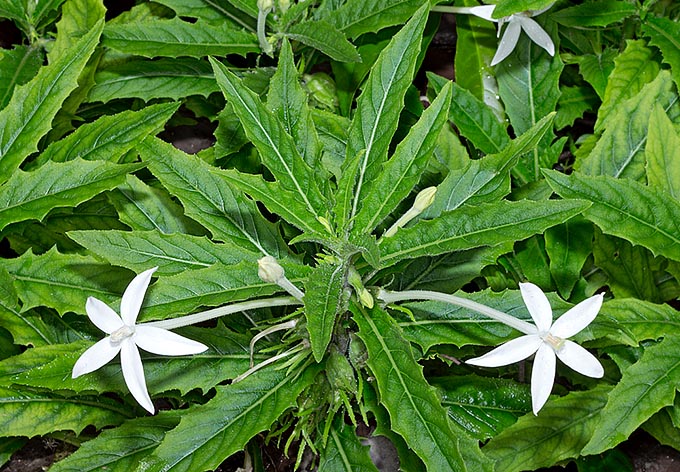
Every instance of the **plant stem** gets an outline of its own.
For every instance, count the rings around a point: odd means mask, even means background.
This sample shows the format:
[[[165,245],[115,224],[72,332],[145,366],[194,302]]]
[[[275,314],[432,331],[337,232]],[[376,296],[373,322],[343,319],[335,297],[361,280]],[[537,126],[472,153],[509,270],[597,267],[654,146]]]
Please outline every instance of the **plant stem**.
[[[467,308],[482,314],[516,329],[526,334],[536,334],[537,329],[534,325],[487,306],[486,305],[453,295],[433,291],[419,290],[410,290],[398,292],[388,292],[381,289],[378,294],[377,298],[388,304],[401,301],[426,300],[440,301]]]
[[[259,308],[263,308],[279,306],[300,305],[300,301],[292,297],[277,297],[267,299],[255,300],[237,303],[177,318],[144,323],[145,326],[152,326],[167,329],[173,329],[194,324],[213,319],[230,314]]]

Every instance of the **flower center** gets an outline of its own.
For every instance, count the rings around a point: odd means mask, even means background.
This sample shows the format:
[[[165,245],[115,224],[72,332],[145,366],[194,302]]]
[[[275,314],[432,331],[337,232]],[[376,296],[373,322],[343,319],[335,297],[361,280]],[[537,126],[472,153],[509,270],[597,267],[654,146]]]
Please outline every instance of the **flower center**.
[[[110,334],[110,338],[111,342],[115,345],[119,344],[128,337],[132,336],[135,332],[134,326],[123,325],[122,327]]]
[[[541,338],[546,342],[556,351],[560,350],[563,347],[565,340],[559,337],[553,336],[552,334],[548,333],[546,335]]]

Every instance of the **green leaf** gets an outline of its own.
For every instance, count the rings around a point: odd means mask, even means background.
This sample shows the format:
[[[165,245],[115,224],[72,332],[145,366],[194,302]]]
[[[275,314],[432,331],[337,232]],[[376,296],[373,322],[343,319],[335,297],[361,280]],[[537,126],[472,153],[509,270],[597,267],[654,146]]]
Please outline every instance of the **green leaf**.
[[[389,412],[392,429],[401,435],[410,447],[425,463],[428,470],[447,471],[473,470],[478,471],[491,470],[491,465],[480,453],[477,442],[470,437],[464,430],[448,420],[446,412],[433,388],[428,384],[423,375],[421,366],[415,361],[409,343],[403,337],[397,324],[381,308],[375,308],[369,312],[354,308],[354,319],[359,327],[358,335],[365,343],[368,353],[368,364],[376,380],[381,402]]]
[[[170,275],[189,270],[209,267],[218,262],[227,265],[235,264],[241,261],[247,261],[255,268],[260,254],[247,251],[230,243],[222,244],[215,243],[205,238],[178,233],[166,234],[156,231],[112,231],[69,231],[68,236],[75,241],[111,264],[128,268],[137,273],[155,266],[159,268],[155,275]]]
[[[386,159],[390,142],[396,129],[406,90],[411,83],[420,49],[422,35],[427,17],[427,10],[424,6],[413,17],[393,38],[388,45],[381,53],[373,68],[365,86],[357,102],[357,108],[353,118],[350,130],[342,176],[338,185],[341,188],[352,189],[351,207],[345,207],[346,199],[340,199],[335,211],[339,227],[343,228],[352,220],[359,210],[360,203],[364,200],[368,185],[380,172],[382,166]]]
[[[411,191],[421,178],[435,147],[439,133],[446,122],[451,94],[451,88],[450,83],[443,88],[441,93],[411,129],[405,139],[400,142],[391,158],[387,161],[374,181],[367,185],[367,190],[360,210],[356,217],[352,231],[356,234],[369,233],[387,217]]]
[[[347,266],[343,264],[337,265],[321,263],[311,272],[305,285],[305,294],[304,298],[305,314],[311,347],[315,360],[319,363],[323,358],[332,336],[337,314],[346,310],[348,298],[345,292]]]
[[[208,0],[160,0],[157,2],[174,10],[177,16],[201,19],[217,24],[221,24],[226,20],[231,22],[236,26],[245,28],[246,30],[255,31],[255,22],[254,20],[257,16],[257,9],[254,2],[249,2],[255,7],[254,10],[247,8],[245,3],[232,0],[228,2],[246,13],[250,13],[253,17],[253,21],[243,15],[238,11],[225,5]]]
[[[662,192],[634,181],[603,176],[591,177],[576,173],[569,176],[553,171],[544,171],[547,181],[554,191],[564,198],[576,198],[592,202],[592,206],[584,211],[584,216],[599,226],[604,233],[617,236],[636,244],[643,245],[656,255],[663,255],[675,260],[680,260],[680,237],[677,230],[677,223],[680,219],[680,204],[669,198]]]
[[[74,453],[52,465],[50,469],[55,472],[89,472],[101,470],[121,471],[126,470],[134,470],[141,460],[148,455],[150,450],[157,446],[163,439],[166,433],[175,427],[180,422],[180,416],[173,412],[162,412],[152,417],[138,418],[126,421],[116,428],[103,430],[97,437],[84,443]]]
[[[550,15],[553,20],[564,26],[581,28],[590,27],[600,27],[607,26],[613,23],[619,22],[633,15],[637,12],[636,6],[624,0],[602,0],[598,1],[593,1],[563,9]]]
[[[380,239],[381,259],[381,267],[388,267],[405,258],[412,258],[483,246],[493,246],[508,241],[517,241],[542,232],[550,227],[563,222],[588,208],[588,203],[576,201],[563,202],[549,201],[526,201],[514,202],[502,201],[496,203],[462,207],[444,214],[432,220],[421,221],[409,228],[402,228],[393,237]]]
[[[232,105],[244,128],[247,136],[257,149],[263,162],[268,168],[282,187],[296,194],[296,198],[302,201],[314,221],[327,213],[327,204],[316,183],[314,170],[302,159],[291,136],[287,133],[279,119],[265,107],[256,94],[249,89],[232,73],[223,65],[211,58],[217,81],[225,96]]]
[[[673,423],[670,417],[668,408],[667,408],[660,411],[654,415],[642,425],[643,429],[657,440],[660,444],[672,447],[676,449],[680,446],[680,431]]]
[[[222,177],[211,172],[212,167],[194,156],[188,155],[157,139],[146,139],[139,147],[139,152],[153,174],[158,178],[168,191],[182,201],[186,214],[210,230],[215,240],[224,241],[228,240],[248,250],[274,256],[278,259],[285,256],[287,251],[277,232],[276,228],[262,217],[254,203],[228,185]]]
[[[127,173],[137,170],[142,166],[138,164],[120,165],[102,161],[93,162],[78,159],[65,163],[48,163],[31,173],[17,170],[0,190],[0,228],[5,228],[8,224],[29,219],[41,219],[53,208],[77,205],[106,190],[111,189],[123,182]]]
[[[62,8],[60,21],[56,24],[57,30],[57,35],[54,43],[50,46],[48,54],[48,63],[52,63],[60,56],[66,53],[75,46],[78,40],[85,34],[95,27],[99,21],[105,18],[106,9],[102,0],[70,0],[65,2]]]
[[[23,447],[25,446],[29,439],[20,437],[14,438],[8,438],[4,440],[0,446],[0,466],[4,465],[8,462],[15,452],[19,451]]]
[[[285,36],[318,50],[334,60],[342,62],[361,62],[361,57],[354,46],[346,38],[344,34],[339,31],[331,24],[323,20],[318,20],[314,21],[305,21],[293,25],[285,32]]]
[[[597,454],[613,447],[628,438],[631,433],[662,408],[673,404],[676,391],[680,386],[680,361],[676,354],[680,348],[680,337],[677,333],[668,333],[659,343],[645,349],[640,360],[625,370],[619,383],[610,391],[607,403],[598,419],[598,427],[582,451],[584,455]]]
[[[618,57],[618,51],[606,47],[603,51],[597,54],[585,54],[575,59],[579,65],[579,70],[584,79],[591,85],[601,100],[605,97],[607,87],[609,83],[609,77],[615,66],[614,59]]]
[[[316,369],[307,369],[301,376],[287,376],[285,370],[275,370],[277,366],[270,366],[255,373],[240,382],[226,386],[218,386],[216,394],[208,403],[185,410],[179,425],[167,434],[152,456],[143,461],[140,468],[146,472],[169,472],[190,471],[195,472],[213,470],[230,455],[243,449],[249,439],[270,427],[286,410],[295,406],[298,395],[312,383]]]
[[[580,86],[562,86],[560,95],[557,106],[557,115],[555,121],[555,126],[558,130],[573,125],[576,119],[582,118],[585,112],[596,108],[598,101],[597,96],[590,87]]]
[[[607,116],[607,127],[595,146],[586,158],[577,162],[576,169],[591,175],[608,175],[642,181],[645,175],[645,153],[644,149],[647,141],[648,127],[651,113],[657,103],[668,110],[679,99],[672,89],[673,85],[668,71],[661,71],[655,80],[648,84],[644,85],[640,93],[622,103],[618,103],[618,108]]]
[[[355,38],[365,33],[374,33],[386,27],[401,24],[414,17],[417,11],[423,4],[422,0],[376,0],[368,3],[363,0],[348,0],[339,8],[330,13],[325,19],[348,37]]]
[[[495,9],[493,15],[494,18],[502,18],[517,13],[531,10],[533,11],[537,11],[547,7],[555,3],[550,0],[500,0]]]
[[[98,42],[103,23],[100,23],[89,32],[72,48],[53,63],[40,69],[37,75],[29,82],[16,88],[10,102],[0,113],[0,182],[5,182],[19,166],[25,158],[38,149],[38,143],[41,137],[51,129],[51,121],[60,109],[62,103],[78,85],[77,79]]]
[[[497,470],[516,472],[552,466],[568,459],[579,457],[582,448],[599,429],[602,419],[600,413],[606,401],[606,396],[609,386],[602,386],[588,391],[570,393],[564,397],[550,400],[537,416],[528,414],[520,418],[516,423],[488,442],[482,451],[495,462]]]
[[[192,58],[179,58],[171,59],[161,58],[156,60],[136,59],[130,59],[124,62],[111,64],[98,69],[94,77],[96,83],[89,92],[88,99],[93,102],[99,101],[106,102],[119,98],[140,98],[146,101],[158,98],[169,98],[175,100],[179,100],[191,95],[199,95],[207,97],[211,93],[219,91],[219,86],[215,82],[211,67],[204,61]]]
[[[645,148],[646,167],[645,167],[648,185],[664,191],[676,200],[680,200],[680,138],[671,121],[661,105],[657,103],[653,108],[649,118],[647,141]]]
[[[117,24],[107,24],[103,32],[103,45],[122,52],[147,57],[176,57],[180,56],[201,57],[212,55],[224,56],[230,54],[245,55],[252,52],[259,52],[259,46],[254,34],[231,28],[227,25],[215,26],[203,22],[189,23],[177,18],[166,20],[145,21],[137,23]]]
[[[592,251],[593,225],[581,218],[575,218],[560,225],[547,229],[545,233],[545,249],[550,260],[550,273],[561,296],[568,300],[576,283],[579,279],[581,270]]]
[[[331,472],[377,472],[378,470],[371,460],[368,447],[363,445],[353,430],[353,427],[342,422],[337,421],[331,428],[329,437],[326,446],[323,450],[319,459],[319,470]]]
[[[33,47],[17,45],[12,49],[0,49],[0,110],[5,107],[8,103],[16,86],[21,85],[27,82],[35,76],[39,70],[44,60],[42,50],[37,47]]]
[[[669,18],[661,17],[656,17],[649,15],[642,24],[642,30],[644,34],[650,37],[650,44],[659,48],[663,56],[663,60],[671,66],[671,71],[675,84],[680,87],[680,25]]]

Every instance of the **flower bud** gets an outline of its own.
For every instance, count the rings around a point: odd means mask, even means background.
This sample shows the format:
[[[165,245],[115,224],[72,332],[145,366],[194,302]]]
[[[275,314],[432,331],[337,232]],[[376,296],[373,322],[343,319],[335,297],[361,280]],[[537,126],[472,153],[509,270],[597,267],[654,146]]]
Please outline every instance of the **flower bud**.
[[[413,205],[413,209],[419,213],[421,213],[431,205],[434,201],[437,191],[437,187],[432,186],[424,189],[419,192],[416,197]]]
[[[278,283],[283,278],[285,273],[283,268],[279,264],[275,258],[271,256],[266,256],[258,260],[258,275],[264,282],[271,283]]]

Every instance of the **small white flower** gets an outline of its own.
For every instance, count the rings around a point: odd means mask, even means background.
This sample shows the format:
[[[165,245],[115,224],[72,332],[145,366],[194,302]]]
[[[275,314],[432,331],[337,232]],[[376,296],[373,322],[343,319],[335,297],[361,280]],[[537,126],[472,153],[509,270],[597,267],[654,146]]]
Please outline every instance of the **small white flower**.
[[[595,295],[574,306],[553,323],[551,307],[545,294],[536,285],[529,283],[520,283],[520,290],[525,304],[535,324],[535,333],[528,334],[507,342],[483,356],[465,361],[469,364],[486,367],[495,367],[507,365],[524,359],[535,353],[531,382],[532,406],[534,414],[538,414],[550,395],[555,377],[556,357],[574,370],[589,377],[600,378],[604,375],[604,369],[598,360],[583,347],[567,339],[581,331],[593,321],[601,307],[603,300],[603,294]]]
[[[511,54],[517,44],[521,30],[525,32],[533,42],[545,50],[552,56],[554,56],[554,45],[551,38],[543,28],[535,21],[532,18],[548,10],[552,5],[541,10],[521,12],[500,19],[496,19],[492,17],[496,5],[484,5],[466,8],[466,12],[487,20],[498,23],[498,30],[499,36],[503,24],[508,23],[495,55],[490,65],[493,66],[501,62]]]
[[[135,324],[147,289],[156,267],[137,275],[129,284],[122,297],[120,310],[121,316],[104,303],[93,297],[88,298],[86,304],[86,312],[91,321],[100,329],[109,335],[92,346],[84,352],[74,365],[72,373],[73,378],[95,371],[109,362],[119,353],[124,378],[130,392],[140,405],[153,414],[154,408],[147,390],[143,368],[138,347],[149,352],[162,355],[184,355],[195,354],[205,351],[208,347],[198,342],[193,341],[162,328]]]

